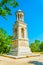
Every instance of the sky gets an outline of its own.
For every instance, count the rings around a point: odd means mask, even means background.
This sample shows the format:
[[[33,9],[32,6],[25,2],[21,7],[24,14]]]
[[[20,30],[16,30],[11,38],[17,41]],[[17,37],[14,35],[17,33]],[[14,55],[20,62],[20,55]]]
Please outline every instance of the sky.
[[[0,15],[0,28],[3,28],[7,31],[8,35],[13,35],[13,24],[15,23],[16,19],[15,12],[19,10],[20,9],[24,12],[25,16],[24,14],[24,21],[27,25],[28,37],[29,41],[32,42],[35,40],[38,40],[43,41],[43,0],[18,0],[16,1],[20,4],[19,5],[17,8],[13,9],[11,7],[12,12],[12,16],[8,16],[8,20],[6,20],[2,17]]]

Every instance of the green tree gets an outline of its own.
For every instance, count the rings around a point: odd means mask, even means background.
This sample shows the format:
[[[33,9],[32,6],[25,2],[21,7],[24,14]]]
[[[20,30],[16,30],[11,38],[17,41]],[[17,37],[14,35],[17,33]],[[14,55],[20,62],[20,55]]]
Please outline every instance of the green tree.
[[[43,51],[43,42],[41,42],[40,46],[40,50]]]
[[[15,0],[1,0],[0,3],[0,16],[4,17],[5,19],[7,15],[12,15],[11,10],[10,6],[11,7],[14,8],[18,6],[18,2]]]
[[[11,38],[8,37],[6,31],[4,29],[0,28],[0,52],[1,54],[6,53],[8,53],[10,51],[12,40],[11,42]]]
[[[35,40],[35,42],[31,43],[30,46],[32,52],[36,52],[40,51],[39,44],[40,46],[40,41],[39,40]]]

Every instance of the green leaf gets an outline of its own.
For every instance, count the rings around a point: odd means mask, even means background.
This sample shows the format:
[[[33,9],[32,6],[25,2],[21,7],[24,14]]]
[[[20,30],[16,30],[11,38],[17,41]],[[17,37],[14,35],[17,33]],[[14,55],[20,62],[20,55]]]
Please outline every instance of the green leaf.
[[[0,17],[1,15],[4,19],[7,15],[12,15],[11,10],[9,7],[9,5],[14,8],[16,8],[18,6],[18,2],[15,1],[17,0],[1,0],[0,3]],[[7,20],[7,19],[6,18],[6,20]]]
[[[19,5],[16,1],[12,4],[15,4],[13,6],[14,8],[18,6]]]

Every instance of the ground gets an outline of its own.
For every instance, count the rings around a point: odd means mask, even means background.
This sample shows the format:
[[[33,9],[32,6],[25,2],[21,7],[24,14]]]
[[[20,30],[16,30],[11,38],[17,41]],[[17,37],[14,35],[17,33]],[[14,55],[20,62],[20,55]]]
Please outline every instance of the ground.
[[[32,57],[19,59],[15,59],[2,56],[0,56],[0,65],[43,65],[43,55],[41,54],[40,56]]]

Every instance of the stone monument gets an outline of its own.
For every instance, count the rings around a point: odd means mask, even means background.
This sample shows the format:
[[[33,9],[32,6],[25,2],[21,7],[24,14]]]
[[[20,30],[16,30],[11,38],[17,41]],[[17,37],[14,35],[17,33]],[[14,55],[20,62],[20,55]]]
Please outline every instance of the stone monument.
[[[29,46],[28,36],[27,31],[27,26],[24,21],[24,12],[23,12],[20,10],[19,10],[15,13],[16,15],[16,21],[13,28],[13,34],[12,47],[10,54],[14,56],[28,56],[32,54],[30,49]]]

